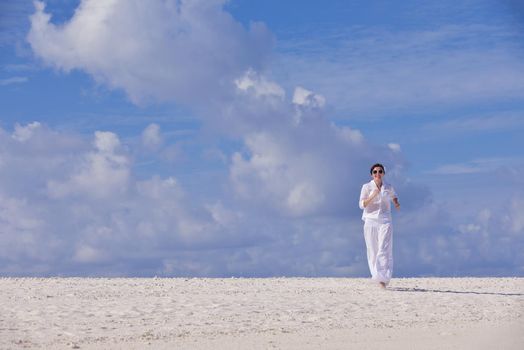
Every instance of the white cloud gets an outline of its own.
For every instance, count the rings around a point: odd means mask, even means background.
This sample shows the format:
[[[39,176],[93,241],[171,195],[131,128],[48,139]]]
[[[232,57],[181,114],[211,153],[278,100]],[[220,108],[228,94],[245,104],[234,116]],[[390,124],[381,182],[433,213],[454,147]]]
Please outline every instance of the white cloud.
[[[522,39],[504,27],[481,25],[448,25],[429,30],[392,31],[355,28],[333,33],[318,33],[289,41],[279,40],[279,53],[273,70],[285,86],[302,85],[322,92],[340,117],[351,119],[374,116],[380,117],[401,111],[417,115],[424,114],[452,106],[468,106],[482,102],[524,98],[524,66],[512,43]],[[329,47],[324,48],[327,42]]]
[[[247,149],[246,154],[239,152],[233,153],[230,175],[233,187],[240,198],[253,203],[258,203],[280,215],[288,215],[296,217],[329,213],[339,213],[351,205],[350,194],[357,192],[365,169],[378,158],[382,159],[386,162],[402,162],[398,157],[384,146],[374,146],[366,143],[361,133],[348,127],[339,127],[330,122],[323,109],[325,102],[323,97],[301,87],[297,87],[291,101],[282,100],[278,103],[270,102],[262,96],[254,94],[248,100],[249,110],[245,111],[242,100],[237,101],[238,114],[251,117],[253,121],[244,116],[243,139]],[[260,111],[264,111],[259,117]]]
[[[86,154],[83,160],[78,166],[79,169],[72,173],[67,180],[63,182],[55,180],[50,180],[48,184],[48,193],[53,197],[62,197],[70,195],[84,194],[96,198],[106,198],[124,194],[128,188],[129,174],[129,159],[124,155],[117,152],[120,145],[118,137],[114,133],[97,131],[95,134],[94,144],[96,151]]]
[[[395,225],[400,273],[450,273],[475,270],[469,263],[471,256],[478,266],[502,256],[502,249],[523,247],[496,240],[494,221],[497,213],[483,214],[462,223],[464,230],[480,228],[478,241],[470,242],[459,226],[447,225],[448,212],[432,202],[428,189],[410,182],[403,175],[403,157],[397,144],[384,145],[368,142],[359,130],[332,124],[326,114],[326,98],[302,87],[294,88],[292,98],[287,100],[284,88],[261,73],[271,39],[264,26],[256,23],[247,31],[222,9],[223,1],[103,1],[83,0],[71,20],[60,26],[53,25],[41,2],[37,2],[28,39],[36,55],[46,63],[65,71],[81,69],[111,88],[123,89],[137,103],[153,99],[187,104],[218,131],[243,142],[243,149],[232,150],[228,172],[211,178],[213,186],[224,190],[218,198],[208,196],[199,189],[187,194],[178,179],[167,171],[162,175],[138,176],[131,155],[140,153],[128,148],[159,145],[161,138],[159,127],[149,126],[142,135],[142,143],[128,144],[112,132],[95,132],[94,141],[55,132],[40,125],[18,126],[12,134],[0,130],[0,192],[6,200],[0,202],[0,213],[16,212],[17,219],[4,226],[4,240],[15,242],[16,248],[0,257],[8,262],[0,266],[9,273],[76,272],[146,275],[161,274],[222,276],[227,275],[367,275],[360,217],[357,202],[361,184],[368,180],[368,166],[379,160],[388,166],[388,177],[395,185],[403,206]],[[445,29],[442,33],[415,33],[413,37],[391,36],[379,45],[362,40],[360,50],[353,53],[341,65],[323,66],[307,62],[309,72],[321,72],[328,83],[317,89],[339,104],[342,99],[357,110],[371,106],[390,108],[460,100],[457,96],[493,96],[497,84],[508,78],[511,85],[497,94],[519,95],[522,82],[503,66],[472,81],[483,64],[474,48],[462,55],[446,57],[441,52],[439,35],[462,35]],[[502,49],[487,58],[489,63],[514,63]],[[508,257],[502,271],[518,271],[519,257]],[[513,215],[504,224],[506,229],[521,230],[520,219]],[[162,154],[171,160],[178,155],[177,145],[167,145]],[[383,50],[400,53],[383,65]],[[495,87],[474,83],[495,76]],[[410,55],[421,41],[424,56]],[[299,85],[311,86],[305,78]],[[28,249],[32,260],[25,259]]]
[[[252,90],[257,98],[258,97],[266,96],[271,97],[275,97],[281,99],[285,98],[285,91],[277,84],[268,80],[263,76],[259,75],[250,68],[241,78],[235,80],[236,88],[242,91],[247,91]]]
[[[433,174],[448,175],[453,175],[468,174],[477,173],[481,171],[481,169],[477,167],[469,165],[470,164],[445,164],[447,165],[442,165],[440,166],[436,169],[429,172],[427,172]]]
[[[98,263],[107,261],[108,257],[103,252],[88,245],[82,245],[77,248],[73,257],[74,261],[82,263]]]
[[[470,223],[459,225],[460,235],[451,242],[460,245],[460,249],[468,252],[467,259],[463,263],[462,271],[471,270],[470,274],[488,274],[495,275],[522,274],[522,268],[524,264],[524,257],[520,254],[522,242],[521,238],[524,233],[522,222],[522,204],[520,199],[522,194],[518,191],[512,194],[508,202],[497,210],[493,208],[485,208],[478,210],[476,216],[471,218]],[[508,272],[508,266],[512,266],[512,272]]]
[[[459,231],[462,233],[475,233],[480,231],[482,226],[471,223],[469,224],[465,224],[459,225]]]
[[[17,76],[17,77],[6,78],[4,79],[0,79],[0,86],[5,86],[14,84],[18,84],[27,82],[29,80],[28,77],[21,77]]]
[[[387,145],[392,151],[396,152],[400,152],[401,150],[401,146],[397,143],[388,143],[388,145]]]
[[[364,137],[362,133],[360,131],[346,126],[342,127],[337,127],[333,124],[332,126],[336,131],[339,136],[347,142],[351,144],[352,143],[356,144],[360,143],[364,141]]]
[[[188,249],[220,239],[214,232],[217,223],[205,208],[194,208],[174,177],[162,178],[155,176],[145,180],[137,180],[133,174],[133,164],[123,150],[131,145],[122,145],[118,136],[110,132],[96,132],[92,140],[85,140],[81,137],[53,131],[40,124],[34,123],[26,126],[18,125],[11,134],[0,129],[0,142],[2,146],[0,153],[2,171],[0,175],[0,216],[1,232],[0,257],[3,274],[84,274],[86,270],[78,264],[91,267],[88,274],[104,273],[121,274],[133,273],[131,267],[134,260],[142,261],[152,254],[159,264],[146,270],[152,275],[162,264],[162,259],[172,257],[175,253],[165,250],[166,245],[179,250]],[[21,142],[15,136],[25,135]],[[20,130],[33,131],[26,134]]]
[[[37,260],[45,261],[49,251],[46,251],[45,247],[53,244],[55,240],[49,239],[43,244],[40,242],[43,237],[47,237],[47,226],[44,218],[39,216],[40,212],[39,208],[35,208],[36,201],[31,198],[10,196],[5,193],[5,189],[1,187],[0,192],[0,260],[3,264],[0,268],[3,274],[11,272],[15,274],[26,268],[19,268],[25,265],[28,270],[35,268],[30,266],[32,261]]]
[[[96,131],[95,134],[94,145],[99,152],[111,154],[120,146],[120,141],[117,135],[111,132]]]
[[[12,136],[13,138],[14,139],[18,141],[23,142],[27,140],[32,137],[35,131],[41,127],[41,124],[38,122],[32,122],[26,126],[22,126],[18,124],[15,125],[15,130]]]
[[[3,70],[7,72],[22,72],[31,71],[36,69],[36,66],[32,64],[27,64],[21,63],[23,64],[7,64],[3,66]]]
[[[321,95],[315,94],[311,91],[308,90],[301,87],[296,87],[294,93],[292,102],[297,105],[310,107],[313,108],[322,108],[325,104],[325,98]]]
[[[449,121],[435,122],[425,125],[423,129],[427,130],[437,137],[441,137],[441,135],[446,134],[481,132],[489,132],[524,129],[524,116],[520,113],[501,113],[496,115],[471,116],[458,118]]]
[[[242,214],[234,211],[227,208],[220,202],[215,202],[217,203],[207,205],[205,206],[211,214],[214,221],[218,224],[225,227],[229,227],[237,222],[242,218]]]
[[[512,233],[520,233],[524,231],[524,200],[520,197],[515,196],[511,202],[511,206],[509,212],[508,219],[510,227]]]
[[[495,171],[509,164],[521,164],[523,161],[521,157],[495,157],[491,158],[484,158],[474,159],[460,163],[447,164],[441,165],[434,169],[427,171],[426,174],[441,175],[450,175],[471,174],[486,173]]]
[[[328,123],[326,129],[315,128],[316,136],[333,138],[331,146],[308,145],[307,130],[294,125],[295,137],[287,130],[282,134],[254,134],[245,140],[249,151],[231,164],[230,175],[236,186],[245,186],[245,200],[226,195],[195,201],[192,193],[186,193],[175,176],[137,178],[134,167],[122,150],[141,144],[125,143],[113,132],[96,132],[91,139],[50,130],[41,124],[23,143],[14,138],[15,130],[10,133],[0,129],[0,156],[2,160],[0,176],[0,269],[4,275],[136,275],[251,276],[302,275],[366,276],[367,272],[360,214],[356,201],[360,184],[357,175],[332,165],[345,153],[364,151],[360,143],[337,137],[337,130]],[[474,273],[519,273],[521,243],[516,237],[522,236],[522,206],[516,196],[507,208],[482,210],[474,217],[465,219],[454,228],[448,221],[448,213],[435,203],[427,202],[429,194],[424,189],[397,179],[393,180],[403,204],[402,212],[395,214],[396,272],[400,275]],[[119,184],[110,182],[123,169],[127,173],[125,191],[119,191]],[[52,182],[66,189],[58,196],[50,194],[48,184]],[[97,160],[106,176],[94,175]],[[342,150],[331,159],[329,155],[337,146]],[[104,188],[107,195],[97,194],[97,186]],[[498,267],[489,269],[498,260],[502,260]],[[89,178],[93,181],[87,184],[79,180]],[[354,159],[346,158],[349,164],[356,164]]]
[[[249,68],[259,69],[264,62],[273,40],[263,24],[253,22],[247,31],[222,8],[225,0],[203,1],[133,1],[115,0],[109,1],[83,0],[69,21],[60,26],[54,25],[42,2],[35,2],[36,11],[31,17],[31,29],[27,37],[35,54],[48,64],[65,71],[82,68],[97,80],[113,88],[123,89],[133,101],[138,103],[149,100],[175,100],[180,103],[195,103],[230,92],[234,80]]]
[[[43,221],[33,218],[31,214],[30,204],[24,199],[11,198],[6,196],[2,196],[2,202],[3,204],[0,213],[0,219],[4,225],[8,226],[7,230],[12,229],[21,232],[21,233],[34,230],[38,230],[42,227]]]
[[[322,159],[322,152],[312,153],[312,149],[300,149],[300,140],[289,139],[285,140],[266,133],[259,133],[248,136],[245,140],[250,152],[249,158],[245,158],[239,152],[233,155],[231,167],[231,179],[236,192],[245,200],[264,203],[275,210],[284,214],[300,216],[318,212],[324,205],[333,204],[331,196],[335,196],[336,193],[329,193],[336,184],[327,182],[331,178],[334,182],[340,179],[340,173],[329,173],[333,168],[328,159]],[[328,163],[321,168],[320,162]],[[332,156],[325,153],[326,157]]]
[[[157,124],[152,124],[148,125],[142,134],[142,142],[145,147],[152,150],[157,149],[162,144],[163,140],[160,130],[160,126]]]
[[[313,211],[321,205],[322,205],[325,200],[324,194],[318,189],[310,182],[299,182],[301,183],[294,184],[289,193],[286,202],[287,206],[293,214],[298,214],[307,213]]]

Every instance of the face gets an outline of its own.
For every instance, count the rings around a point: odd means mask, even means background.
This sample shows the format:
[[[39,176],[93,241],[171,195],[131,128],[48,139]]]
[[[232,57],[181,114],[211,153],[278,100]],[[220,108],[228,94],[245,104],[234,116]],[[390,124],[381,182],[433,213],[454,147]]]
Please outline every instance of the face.
[[[383,169],[380,167],[374,167],[372,171],[372,176],[374,180],[379,180],[381,181],[384,175],[385,175]]]

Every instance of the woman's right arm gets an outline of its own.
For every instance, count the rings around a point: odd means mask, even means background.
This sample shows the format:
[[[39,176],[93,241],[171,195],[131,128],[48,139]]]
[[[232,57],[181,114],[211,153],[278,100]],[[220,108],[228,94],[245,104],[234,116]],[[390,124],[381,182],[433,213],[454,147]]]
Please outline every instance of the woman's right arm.
[[[367,196],[366,185],[362,186],[359,202],[359,208],[363,210],[365,207],[365,203],[364,205],[366,198],[367,200]]]
[[[367,195],[368,191],[367,192],[366,186],[363,186],[361,192],[360,200],[359,202],[359,206],[362,210],[363,209],[368,206],[371,201],[378,195],[379,191],[378,189],[375,189],[370,196]]]

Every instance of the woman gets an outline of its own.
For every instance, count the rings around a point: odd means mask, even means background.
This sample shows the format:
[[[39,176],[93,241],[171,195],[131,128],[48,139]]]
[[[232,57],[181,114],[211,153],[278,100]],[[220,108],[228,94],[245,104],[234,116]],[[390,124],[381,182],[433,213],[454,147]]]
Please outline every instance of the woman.
[[[364,222],[364,233],[367,250],[368,265],[372,276],[372,280],[378,281],[382,288],[386,288],[392,276],[393,263],[392,248],[392,236],[393,234],[391,212],[391,202],[392,200],[397,210],[401,208],[395,191],[391,185],[383,180],[385,173],[385,167],[381,164],[377,163],[372,166],[370,170],[372,180],[362,186],[359,205],[363,212],[362,218]]]

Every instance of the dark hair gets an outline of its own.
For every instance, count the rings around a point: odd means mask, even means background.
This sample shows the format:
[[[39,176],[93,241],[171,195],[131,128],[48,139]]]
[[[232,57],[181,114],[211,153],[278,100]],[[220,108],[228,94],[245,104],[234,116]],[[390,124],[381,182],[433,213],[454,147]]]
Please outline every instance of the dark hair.
[[[370,174],[374,173],[373,172],[373,169],[377,167],[383,168],[382,169],[385,175],[385,169],[383,165],[379,163],[377,163],[373,165],[370,170]]]

